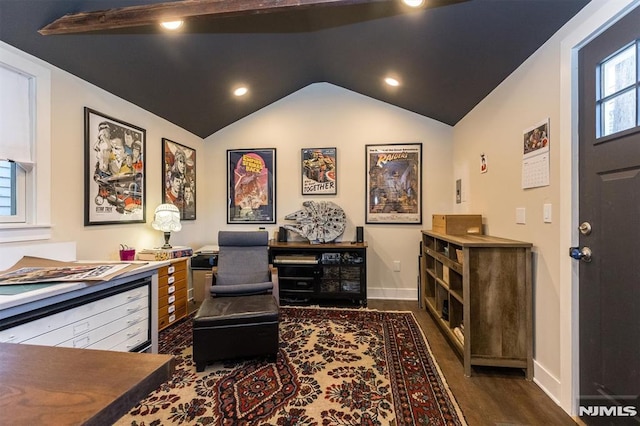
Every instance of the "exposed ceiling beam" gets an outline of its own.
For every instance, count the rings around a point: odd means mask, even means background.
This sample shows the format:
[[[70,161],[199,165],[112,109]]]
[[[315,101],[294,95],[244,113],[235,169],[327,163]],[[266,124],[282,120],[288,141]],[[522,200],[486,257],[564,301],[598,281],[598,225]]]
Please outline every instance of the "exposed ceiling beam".
[[[111,9],[99,11],[68,14],[58,19],[39,30],[41,35],[53,35],[79,33],[108,30],[149,25],[156,25],[164,21],[173,21],[198,16],[208,16],[227,17],[250,14],[255,14],[276,12],[294,8],[299,9],[306,9],[322,6],[341,6],[377,2],[384,2],[392,0],[185,0]]]

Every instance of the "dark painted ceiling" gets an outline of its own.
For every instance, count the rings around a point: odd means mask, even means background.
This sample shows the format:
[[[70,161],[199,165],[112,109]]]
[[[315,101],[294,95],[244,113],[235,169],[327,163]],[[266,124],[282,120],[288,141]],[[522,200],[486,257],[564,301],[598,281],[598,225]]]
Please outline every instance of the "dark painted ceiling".
[[[327,82],[397,106],[453,126],[590,0],[474,0],[411,12],[392,2],[333,7],[228,18],[198,18],[187,22],[187,26],[180,34],[165,34],[153,27],[71,35],[39,35],[39,29],[65,14],[154,3],[159,1],[144,0],[0,0],[0,40],[42,59],[139,106],[203,138],[248,115],[312,83]],[[233,97],[230,90],[239,83],[249,85],[250,94],[242,98]],[[395,74],[403,84],[393,90],[381,82],[386,74]]]

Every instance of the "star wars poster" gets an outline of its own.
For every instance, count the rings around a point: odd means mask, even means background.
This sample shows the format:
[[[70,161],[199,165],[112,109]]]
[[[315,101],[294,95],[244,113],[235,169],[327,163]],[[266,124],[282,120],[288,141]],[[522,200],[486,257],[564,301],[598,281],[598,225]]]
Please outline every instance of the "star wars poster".
[[[228,186],[227,190],[228,202],[227,223],[231,224],[238,223],[275,223],[276,214],[275,209],[275,158],[276,150],[271,149],[235,150],[227,150],[227,176]]]
[[[413,143],[410,144],[366,145],[366,163],[367,171],[366,182],[367,186],[366,197],[366,223],[422,224],[421,193],[421,179],[422,174],[421,165],[421,143]]]
[[[145,165],[144,161],[146,130],[104,115],[85,107],[85,226],[103,224],[145,222]]]
[[[302,150],[302,195],[333,195],[337,194],[337,167],[336,148],[307,148]]]

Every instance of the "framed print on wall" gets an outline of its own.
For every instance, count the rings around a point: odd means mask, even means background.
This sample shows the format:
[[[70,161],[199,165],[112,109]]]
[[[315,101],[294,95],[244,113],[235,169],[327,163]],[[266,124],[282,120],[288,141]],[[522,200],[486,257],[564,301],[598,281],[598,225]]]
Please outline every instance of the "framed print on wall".
[[[144,129],[103,114],[89,108],[85,107],[85,226],[91,225],[145,222],[145,156],[146,133]]]
[[[276,151],[274,147],[267,149],[251,149],[227,150],[227,223],[231,224],[252,223],[259,223],[272,224],[276,222],[275,197],[276,197],[275,166]]]
[[[337,165],[336,148],[306,148],[302,150],[302,195],[333,195],[337,194]]]
[[[163,179],[162,186],[163,189],[162,202],[175,205],[179,209],[181,220],[196,220],[196,150],[164,138],[162,139],[163,153],[163,171],[162,175]]]
[[[379,223],[394,224],[422,224],[422,190],[421,186],[422,178],[422,143],[409,143],[407,144],[365,145],[367,173],[366,179],[366,223],[371,224]]]

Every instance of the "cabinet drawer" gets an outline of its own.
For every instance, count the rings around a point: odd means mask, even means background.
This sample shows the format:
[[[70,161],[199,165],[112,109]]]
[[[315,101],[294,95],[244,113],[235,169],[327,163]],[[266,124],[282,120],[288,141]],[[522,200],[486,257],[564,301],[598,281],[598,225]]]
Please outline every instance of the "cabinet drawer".
[[[132,328],[131,330],[127,330],[126,336],[129,337],[124,341],[119,343],[114,346],[110,347],[109,350],[125,352],[131,351],[133,349],[148,341],[148,329],[140,328]]]
[[[158,293],[159,297],[160,297],[173,294],[183,289],[187,289],[186,282],[187,281],[177,281],[177,282],[164,286],[158,288]]]
[[[315,287],[315,278],[306,278],[302,277],[298,278],[288,278],[278,277],[279,287],[284,290],[302,291],[306,291],[313,292]]]
[[[124,305],[118,306],[84,319],[73,322],[67,325],[24,341],[22,343],[51,346],[80,347],[87,347],[91,342],[99,340],[107,335],[127,327],[127,322],[136,318],[148,318],[149,307],[147,298],[144,299],[134,300]]]
[[[130,303],[134,304],[140,302],[148,309],[149,285],[141,287],[88,303],[84,305],[61,312],[4,330],[0,332],[0,342],[20,343],[44,334],[52,332],[61,328],[71,326],[72,330],[75,325],[79,330],[86,326],[80,324],[86,319],[109,311],[117,307]],[[100,318],[105,318],[104,314]]]
[[[177,289],[177,290],[170,294],[168,293],[163,295],[159,297],[159,301],[158,306],[160,309],[170,304],[175,303],[175,301],[182,298],[186,299],[187,293],[187,288]]]
[[[134,347],[126,349],[117,349],[123,342],[127,342],[131,339],[139,340],[139,344],[149,340],[149,330],[148,321],[146,320],[132,325],[93,343],[86,347],[88,349],[110,350],[123,351],[128,351]]]
[[[177,298],[174,303],[167,304],[166,306],[160,307],[158,312],[160,316],[169,315],[176,312],[182,308],[184,305],[186,308],[186,301],[187,303],[186,297],[180,297],[182,298]]]
[[[187,275],[187,270],[180,270],[182,271],[177,271],[173,274],[166,275],[158,277],[158,283],[159,287],[173,284],[180,281],[186,281]]]
[[[159,277],[161,277],[178,273],[185,272],[187,269],[187,264],[186,260],[182,260],[184,261],[175,262],[170,265],[158,269],[158,273]]]
[[[187,308],[186,299],[183,303],[177,303],[175,306],[175,311],[170,314],[167,311],[163,314],[159,314],[158,325],[159,330],[163,329],[172,324],[176,321],[181,319],[186,316]]]

